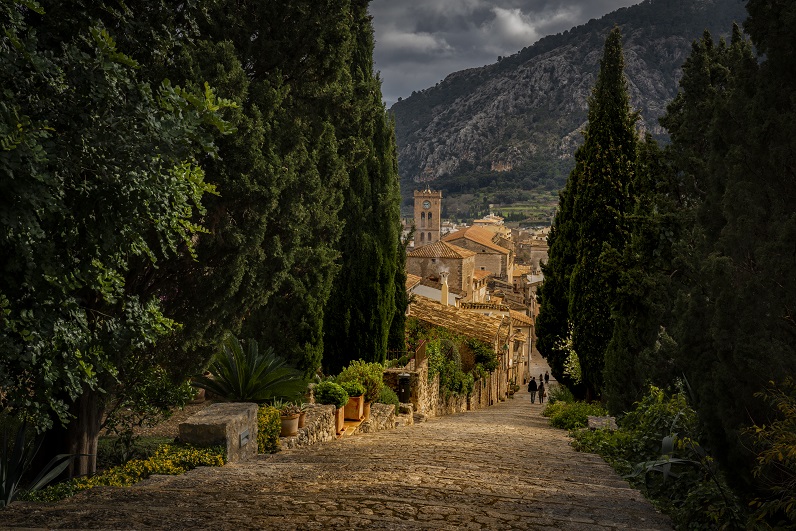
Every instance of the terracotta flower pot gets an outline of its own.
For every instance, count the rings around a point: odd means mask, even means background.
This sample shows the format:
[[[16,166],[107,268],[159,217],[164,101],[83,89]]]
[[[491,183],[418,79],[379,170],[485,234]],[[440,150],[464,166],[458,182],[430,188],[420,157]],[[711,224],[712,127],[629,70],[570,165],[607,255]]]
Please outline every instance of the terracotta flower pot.
[[[305,427],[306,421],[306,411],[302,411],[299,415],[298,428],[300,429],[304,427]]]
[[[364,394],[356,397],[350,397],[348,403],[344,407],[345,415],[345,419],[357,421],[362,420],[364,413]]]
[[[298,433],[299,414],[294,414],[292,415],[281,416],[281,426],[280,437],[294,436]]]

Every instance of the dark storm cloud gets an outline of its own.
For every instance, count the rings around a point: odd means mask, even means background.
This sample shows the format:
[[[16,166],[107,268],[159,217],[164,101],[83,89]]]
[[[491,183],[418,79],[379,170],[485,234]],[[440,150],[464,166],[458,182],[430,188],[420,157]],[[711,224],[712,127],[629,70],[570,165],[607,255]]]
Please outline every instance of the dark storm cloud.
[[[406,97],[414,90],[420,90],[432,86],[450,73],[495,62],[498,56],[510,55],[532,44],[545,35],[555,34],[600,17],[619,8],[639,3],[638,0],[372,0],[369,11],[373,15],[376,41],[375,57],[376,67],[381,72],[383,96],[389,107],[399,97]]]

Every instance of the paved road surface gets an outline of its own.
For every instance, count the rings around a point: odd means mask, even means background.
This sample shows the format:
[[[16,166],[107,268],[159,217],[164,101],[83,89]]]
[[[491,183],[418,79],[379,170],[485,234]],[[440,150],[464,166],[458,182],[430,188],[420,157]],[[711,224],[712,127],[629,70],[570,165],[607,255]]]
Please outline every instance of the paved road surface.
[[[127,489],[99,488],[54,505],[16,503],[0,514],[0,528],[156,529],[248,530],[253,529],[305,530],[314,529],[431,529],[567,529],[672,529],[671,524],[597,456],[572,451],[566,432],[548,427],[539,405],[530,405],[528,393],[523,391],[517,397],[483,410],[436,418],[421,424],[373,434],[357,435],[317,446],[262,456],[251,462],[196,470],[178,477],[160,477]]]

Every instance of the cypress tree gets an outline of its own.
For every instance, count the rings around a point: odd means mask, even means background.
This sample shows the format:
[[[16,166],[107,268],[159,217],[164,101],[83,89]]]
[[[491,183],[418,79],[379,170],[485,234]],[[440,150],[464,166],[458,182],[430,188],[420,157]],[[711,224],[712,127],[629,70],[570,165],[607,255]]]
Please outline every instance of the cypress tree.
[[[324,327],[325,347],[323,365],[329,373],[336,373],[351,360],[384,361],[391,323],[396,312],[395,293],[404,286],[396,287],[400,230],[399,205],[400,200],[393,124],[387,114],[381,99],[380,83],[373,70],[373,31],[365,0],[352,1],[352,26],[356,44],[350,69],[356,99],[352,100],[348,118],[341,126],[350,142],[344,146],[348,159],[349,186],[345,189],[341,215],[346,224],[341,241],[341,270],[335,282],[326,312],[334,318],[327,319]]]
[[[628,202],[629,186],[634,174],[637,138],[634,126],[637,116],[630,109],[623,69],[624,62],[619,28],[614,28],[607,38],[597,82],[589,101],[589,122],[585,131],[585,142],[579,149],[573,174],[578,183],[573,205],[573,222],[577,227],[577,257],[570,280],[569,315],[572,325],[572,344],[579,358],[587,396],[597,396],[602,390],[605,351],[613,332],[611,305],[614,299],[617,280],[615,254],[623,252],[626,233],[624,217]]]
[[[563,346],[570,333],[569,324],[569,288],[571,273],[576,260],[577,228],[572,219],[573,204],[578,184],[578,175],[574,170],[568,178],[565,188],[559,193],[559,207],[548,237],[549,250],[547,263],[541,265],[545,279],[538,292],[540,311],[536,321],[537,348],[548,363],[555,378],[571,388],[576,384],[564,372],[564,366],[568,353]],[[578,151],[576,158],[580,156]]]

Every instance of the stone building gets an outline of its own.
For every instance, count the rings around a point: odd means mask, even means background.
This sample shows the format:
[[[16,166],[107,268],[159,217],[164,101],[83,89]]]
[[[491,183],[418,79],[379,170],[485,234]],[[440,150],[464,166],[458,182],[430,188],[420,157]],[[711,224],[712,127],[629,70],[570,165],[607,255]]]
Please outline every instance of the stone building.
[[[514,258],[512,251],[493,242],[494,233],[482,227],[474,226],[457,231],[444,237],[444,241],[471,251],[477,253],[475,260],[475,266],[477,271],[490,271],[494,276],[510,283],[512,278]]]
[[[464,300],[470,300],[473,291],[476,253],[444,241],[439,241],[416,248],[407,254],[406,263],[406,271],[423,279],[421,284],[428,280],[441,285],[443,272],[448,275],[447,281],[450,288],[454,290],[459,290],[464,293]]]

